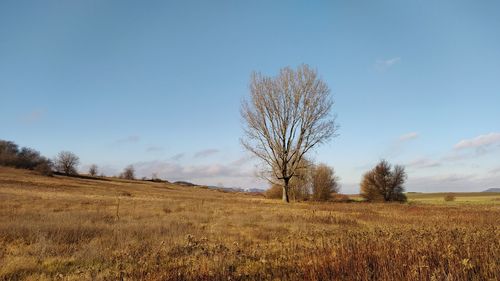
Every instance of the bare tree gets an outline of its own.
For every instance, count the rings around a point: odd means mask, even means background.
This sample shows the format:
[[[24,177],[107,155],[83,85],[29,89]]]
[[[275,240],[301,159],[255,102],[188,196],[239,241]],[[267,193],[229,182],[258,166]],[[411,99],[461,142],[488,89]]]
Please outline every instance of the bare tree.
[[[120,176],[120,177],[125,179],[134,180],[135,178],[135,170],[133,166],[131,165],[130,165],[126,167]]]
[[[57,171],[61,172],[67,175],[72,175],[77,174],[77,172],[76,168],[78,167],[79,163],[79,157],[74,154],[74,153],[67,151],[61,151],[57,156],[54,162],[56,167]]]
[[[271,176],[283,182],[283,201],[289,202],[289,180],[295,176],[304,155],[317,145],[327,141],[336,135],[337,127],[335,119],[330,113],[333,103],[329,88],[325,82],[319,78],[317,72],[306,65],[300,65],[296,71],[288,67],[282,69],[277,77],[268,77],[258,73],[252,73],[250,87],[251,96],[249,100],[243,100],[241,108],[241,114],[244,121],[244,136],[241,141],[244,147],[262,160],[269,167]]]
[[[98,166],[96,164],[92,164],[89,168],[89,175],[92,176],[96,176],[98,173]]]
[[[330,167],[325,164],[320,164],[314,168],[312,178],[313,199],[317,201],[326,201],[330,199],[332,193],[338,193],[339,190],[338,179],[333,168]]]
[[[18,145],[11,141],[0,140],[0,165],[5,166],[15,166],[19,163],[18,158],[19,149]]]
[[[403,185],[406,180],[407,175],[403,166],[396,165],[393,170],[391,166],[387,161],[383,160],[376,165],[377,166],[365,174],[361,183],[361,196],[369,201],[406,201],[407,199],[405,194]]]
[[[305,157],[303,157],[300,162],[295,172],[294,176],[290,179],[288,189],[288,197],[290,201],[304,201],[308,200],[311,194],[311,183],[312,169],[314,165]],[[283,180],[280,180],[272,176],[275,173],[270,173],[269,170],[264,169],[258,172],[258,176],[263,179],[267,180],[271,185],[268,197],[276,199],[277,194],[279,194],[279,198],[283,199]],[[278,169],[275,165],[274,169]],[[277,189],[278,189],[279,187],[279,193]]]

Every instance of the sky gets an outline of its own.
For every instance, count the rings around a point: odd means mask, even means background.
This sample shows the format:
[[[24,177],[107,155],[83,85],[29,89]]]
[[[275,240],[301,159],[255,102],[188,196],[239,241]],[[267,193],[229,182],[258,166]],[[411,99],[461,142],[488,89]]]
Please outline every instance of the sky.
[[[383,158],[394,164],[405,165],[408,174],[407,191],[477,191],[500,186],[500,6],[500,2],[492,0],[408,1],[154,1],[100,0],[44,1],[2,0],[0,4],[0,138],[39,150],[44,156],[53,157],[61,150],[71,150],[81,158],[80,171],[84,173],[93,162],[107,175],[117,175],[126,165],[133,164],[139,177],[155,174],[167,180],[186,180],[201,184],[249,188],[266,188],[266,183],[255,177],[259,163],[239,144],[243,133],[239,110],[242,99],[249,96],[249,79],[254,70],[273,77],[285,66],[311,65],[330,87],[335,103],[333,111],[340,126],[339,136],[314,150],[308,157],[335,167],[344,193],[358,193],[361,176]]]

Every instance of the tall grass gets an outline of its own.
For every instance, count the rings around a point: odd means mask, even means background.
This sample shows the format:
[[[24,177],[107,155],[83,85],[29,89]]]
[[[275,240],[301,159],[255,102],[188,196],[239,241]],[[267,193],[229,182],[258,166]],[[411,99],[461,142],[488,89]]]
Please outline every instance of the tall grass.
[[[26,172],[0,168],[0,280],[223,280],[500,280],[500,206],[496,203],[485,205],[379,204],[353,203],[297,203],[286,205],[277,200],[270,200],[255,196],[219,192],[198,188],[120,180],[112,181],[97,181],[59,177],[48,179]]]

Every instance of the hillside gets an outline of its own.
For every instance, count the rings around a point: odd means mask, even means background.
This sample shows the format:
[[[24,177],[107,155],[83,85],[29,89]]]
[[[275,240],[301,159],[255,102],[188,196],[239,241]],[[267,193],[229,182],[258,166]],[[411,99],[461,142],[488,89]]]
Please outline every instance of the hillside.
[[[488,189],[481,192],[490,193],[500,193],[500,188],[490,188]]]
[[[198,187],[179,186],[174,184],[110,179],[67,178],[62,176],[44,177],[28,171],[0,167],[0,280],[170,280],[281,280],[285,279],[302,280],[388,280],[429,280],[433,277],[439,280],[500,279],[498,264],[500,257],[500,208],[498,204],[471,205],[331,203],[301,203],[285,204],[256,195],[225,192]]]

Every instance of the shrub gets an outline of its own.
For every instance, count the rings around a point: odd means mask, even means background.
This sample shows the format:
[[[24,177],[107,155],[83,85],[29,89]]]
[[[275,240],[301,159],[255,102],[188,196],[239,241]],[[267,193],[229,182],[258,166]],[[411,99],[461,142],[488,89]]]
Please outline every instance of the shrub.
[[[305,201],[309,199],[311,191],[311,186],[310,182],[311,172],[309,167],[298,170],[297,175],[293,177],[290,181],[289,186],[289,196],[290,200],[297,201]]]
[[[269,189],[265,191],[265,197],[271,199],[281,199],[282,197],[282,186],[278,184],[273,184]]]
[[[336,193],[339,191],[338,178],[335,174],[334,169],[324,164],[321,164],[314,168],[312,175],[312,196],[314,200],[319,201],[328,201],[332,197],[332,193]]]
[[[134,180],[135,178],[135,170],[133,166],[132,165],[128,165],[120,175],[120,178],[128,179],[130,180]]]
[[[407,177],[404,167],[396,165],[393,170],[388,161],[382,160],[377,166],[365,174],[361,183],[361,196],[368,201],[398,201],[405,202],[407,199],[405,194],[403,185]]]
[[[89,175],[92,176],[96,176],[98,173],[98,169],[97,165],[93,164],[89,167]]]
[[[47,161],[41,163],[37,165],[34,169],[37,172],[42,175],[47,176],[53,176],[53,165],[51,161],[47,160]]]
[[[453,193],[449,193],[445,195],[444,200],[448,202],[455,201],[456,198],[454,194]]]
[[[353,200],[349,198],[349,196],[343,194],[335,193],[334,193],[331,198],[330,200],[334,202],[339,202],[344,203],[353,202]]]

